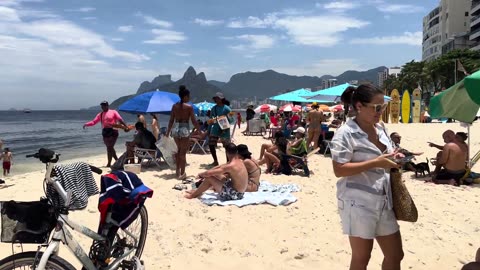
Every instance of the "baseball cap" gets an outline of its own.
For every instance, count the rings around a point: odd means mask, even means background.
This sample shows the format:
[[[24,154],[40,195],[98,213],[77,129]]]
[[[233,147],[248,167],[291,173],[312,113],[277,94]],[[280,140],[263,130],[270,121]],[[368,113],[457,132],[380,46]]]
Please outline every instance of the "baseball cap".
[[[301,127],[299,127],[292,132],[294,133],[298,133],[305,134],[305,128]]]
[[[216,98],[217,97],[221,99],[224,99],[224,97],[223,93],[219,92],[217,92],[213,98]]]
[[[101,105],[105,105],[108,106],[109,105],[108,101],[103,101],[99,104]]]

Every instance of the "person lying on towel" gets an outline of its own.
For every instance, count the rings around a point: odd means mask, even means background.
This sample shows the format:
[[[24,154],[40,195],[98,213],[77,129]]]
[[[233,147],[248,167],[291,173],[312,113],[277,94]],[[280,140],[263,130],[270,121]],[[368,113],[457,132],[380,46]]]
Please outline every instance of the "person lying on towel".
[[[206,191],[212,187],[219,195],[219,199],[223,201],[232,200],[238,200],[243,199],[243,197],[248,185],[248,173],[243,161],[238,155],[238,149],[236,145],[232,143],[228,143],[225,147],[226,152],[229,162],[206,171],[199,174],[198,177],[203,179],[203,181],[197,189],[188,191],[185,195],[186,198],[191,199],[199,197]]]

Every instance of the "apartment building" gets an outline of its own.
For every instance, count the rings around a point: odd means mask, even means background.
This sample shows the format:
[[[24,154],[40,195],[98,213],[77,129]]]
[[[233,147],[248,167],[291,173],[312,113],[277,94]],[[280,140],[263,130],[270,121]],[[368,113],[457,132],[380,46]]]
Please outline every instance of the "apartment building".
[[[453,49],[470,47],[470,43],[465,35],[470,31],[471,19],[472,0],[441,0],[438,7],[436,7],[425,16],[423,20],[422,60],[429,61],[439,57],[442,53],[447,52]],[[447,45],[445,49],[443,45]]]
[[[471,9],[470,14],[471,14],[470,33],[469,39],[471,43],[471,49],[476,50],[480,50],[480,0],[473,0],[471,5]]]

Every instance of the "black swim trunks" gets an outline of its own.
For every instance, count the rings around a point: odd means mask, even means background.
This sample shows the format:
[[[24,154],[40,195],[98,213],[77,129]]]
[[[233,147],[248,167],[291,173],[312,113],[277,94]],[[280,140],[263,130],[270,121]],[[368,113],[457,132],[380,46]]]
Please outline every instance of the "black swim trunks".
[[[245,193],[236,191],[233,187],[233,183],[231,179],[228,178],[224,184],[222,190],[219,195],[219,199],[222,201],[236,200],[240,200],[243,199],[244,194]]]
[[[436,178],[438,180],[446,180],[453,179],[458,183],[456,184],[460,184],[459,181],[461,179],[465,176],[466,171],[465,170],[459,171],[455,171],[455,172],[442,169],[438,174]]]

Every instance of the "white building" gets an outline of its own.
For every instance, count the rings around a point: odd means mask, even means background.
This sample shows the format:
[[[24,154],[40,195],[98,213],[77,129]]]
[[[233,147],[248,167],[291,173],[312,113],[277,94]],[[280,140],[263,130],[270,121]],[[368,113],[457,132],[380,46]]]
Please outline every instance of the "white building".
[[[377,84],[379,87],[383,87],[385,81],[388,77],[389,73],[389,69],[387,68],[386,68],[382,71],[378,72],[377,79]]]
[[[476,50],[480,50],[480,0],[473,0],[472,2],[470,14],[471,15],[470,34],[469,39],[472,43],[471,45],[471,49]]]
[[[390,67],[388,70],[388,74],[389,76],[394,75],[392,76],[398,77],[401,72],[402,67],[401,69],[401,67]]]
[[[439,6],[434,8],[430,13],[423,18],[423,24],[422,60],[427,61],[433,60],[441,55],[443,45],[452,41],[457,37],[470,31],[470,11],[472,7],[472,0],[441,0]]]

